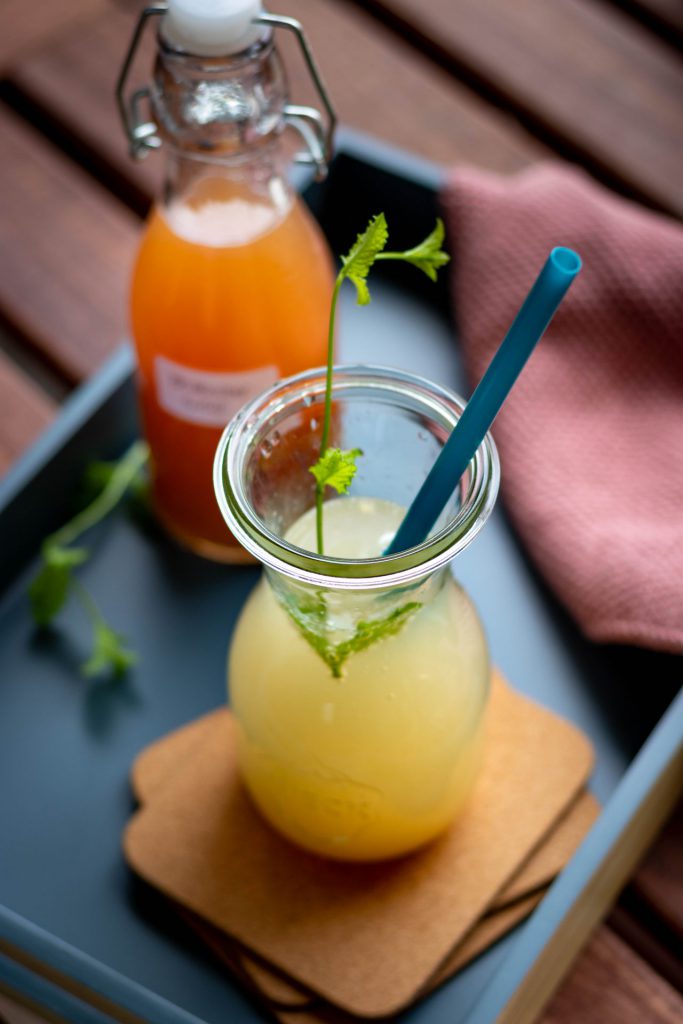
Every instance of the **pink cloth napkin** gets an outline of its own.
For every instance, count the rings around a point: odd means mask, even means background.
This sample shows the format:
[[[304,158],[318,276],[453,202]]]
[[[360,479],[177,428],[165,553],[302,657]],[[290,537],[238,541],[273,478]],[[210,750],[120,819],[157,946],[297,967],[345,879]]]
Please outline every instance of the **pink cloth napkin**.
[[[454,298],[462,345],[472,383],[479,379],[552,246],[567,245],[580,253],[584,266],[552,324],[517,383],[493,427],[502,463],[502,494],[517,531],[544,577],[587,635],[597,641],[634,644],[683,653],[683,227],[621,199],[570,166],[542,164],[509,179],[475,170],[458,170],[449,181],[443,199],[453,257]]]

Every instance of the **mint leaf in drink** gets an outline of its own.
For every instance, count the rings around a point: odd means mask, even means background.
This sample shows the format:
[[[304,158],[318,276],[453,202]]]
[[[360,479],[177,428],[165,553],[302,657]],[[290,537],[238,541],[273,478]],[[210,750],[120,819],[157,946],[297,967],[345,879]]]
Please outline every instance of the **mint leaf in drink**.
[[[371,219],[365,231],[358,236],[348,255],[341,258],[342,268],[339,275],[341,279],[348,278],[356,287],[358,305],[367,305],[370,301],[370,295],[366,279],[373,264],[377,257],[386,246],[388,239],[388,229],[385,215],[381,213]]]
[[[338,448],[328,448],[324,455],[309,470],[315,478],[319,488],[323,489],[327,486],[331,486],[340,494],[346,493],[357,471],[356,459],[363,454],[361,449],[342,450]]]
[[[422,606],[420,602],[412,601],[398,608],[382,619],[358,622],[355,633],[350,639],[339,644],[334,649],[337,672],[333,670],[334,674],[341,674],[341,668],[348,657],[353,653],[357,653],[367,648],[378,641],[395,635],[400,632],[407,620]]]
[[[111,674],[117,677],[122,676],[137,660],[137,654],[125,646],[125,638],[109,626],[99,615],[93,623],[93,630],[94,646],[90,657],[81,667],[82,674],[89,678],[105,674]]]
[[[29,596],[33,618],[39,626],[48,626],[64,605],[71,584],[73,569],[87,561],[88,551],[84,548],[67,548],[54,544],[46,544],[43,549],[43,567],[29,587]]]
[[[358,622],[354,633],[349,639],[336,644],[332,643],[326,635],[326,611],[324,602],[314,608],[297,606],[296,601],[283,601],[283,606],[300,633],[303,637],[328,666],[334,678],[342,678],[344,664],[352,654],[362,651],[379,641],[398,634],[406,623],[418,609],[422,607],[421,602],[408,602],[380,619]]]

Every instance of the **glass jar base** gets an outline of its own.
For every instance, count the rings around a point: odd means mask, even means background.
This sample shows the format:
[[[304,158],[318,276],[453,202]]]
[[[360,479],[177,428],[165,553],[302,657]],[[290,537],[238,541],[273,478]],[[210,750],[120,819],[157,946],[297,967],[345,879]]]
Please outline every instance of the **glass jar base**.
[[[157,519],[167,534],[183,548],[210,561],[223,564],[244,565],[254,565],[257,560],[236,541],[231,544],[222,544],[193,535],[179,527],[156,506],[154,512]]]
[[[412,827],[408,830],[413,835],[393,836],[367,836],[336,843],[332,833],[326,836],[307,834],[306,830],[298,828],[285,816],[279,815],[276,810],[259,799],[243,776],[243,785],[256,811],[276,833],[300,850],[337,863],[369,864],[401,859],[413,855],[437,842],[448,833],[464,812],[472,794],[474,784],[438,823],[433,822],[430,827],[421,829]]]
[[[400,799],[410,788],[410,779],[393,791],[393,796],[383,792],[375,779],[360,784],[344,773],[334,772],[320,764],[303,770],[289,759],[270,757],[250,743],[238,719],[237,750],[240,775],[244,788],[256,810],[272,829],[299,849],[336,862],[371,863],[397,859],[414,854],[445,836],[465,812],[474,792],[483,762],[486,730],[485,712],[475,730],[462,744],[438,793],[429,798],[425,790],[414,790],[407,804]],[[414,777],[419,774],[420,765],[416,763]]]

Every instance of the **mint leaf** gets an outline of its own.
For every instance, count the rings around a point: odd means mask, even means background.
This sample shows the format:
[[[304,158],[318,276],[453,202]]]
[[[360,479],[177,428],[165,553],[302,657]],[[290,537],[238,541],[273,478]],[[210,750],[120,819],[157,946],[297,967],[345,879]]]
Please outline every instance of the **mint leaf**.
[[[378,641],[396,635],[403,627],[405,623],[421,606],[421,602],[408,602],[380,620],[359,621],[354,635],[334,648],[335,660],[339,670],[348,657],[353,653],[357,653],[367,648]]]
[[[342,257],[342,269],[340,273],[340,278],[348,278],[356,287],[358,305],[367,305],[370,301],[370,295],[366,280],[370,270],[377,257],[385,247],[388,240],[388,230],[385,215],[381,213],[371,219],[365,231],[357,236],[357,240],[346,257]]]
[[[363,454],[361,449],[342,450],[338,448],[329,448],[309,470],[315,477],[319,490],[323,490],[326,486],[331,486],[340,494],[346,493],[357,471],[356,459]]]
[[[368,286],[365,279],[355,275],[346,275],[348,279],[353,283],[356,288],[357,296],[357,304],[363,306],[369,304],[371,300],[371,297]]]
[[[29,587],[29,596],[33,618],[38,625],[47,626],[62,608],[66,599],[72,579],[72,570],[86,561],[88,557],[88,551],[83,548],[65,548],[58,545],[46,544],[43,549],[43,567]]]
[[[116,463],[97,460],[91,462],[86,466],[80,490],[78,496],[81,506],[90,505],[109,485],[116,468]]]
[[[293,601],[282,601],[283,606],[301,635],[329,667],[334,678],[342,678],[344,664],[352,654],[362,651],[379,641],[395,635],[401,630],[409,618],[423,605],[419,602],[408,602],[381,619],[359,622],[353,635],[347,640],[335,645],[330,642],[325,634],[325,610],[323,604],[322,615],[316,610],[308,607],[298,608]],[[318,616],[310,614],[314,610]]]
[[[404,253],[405,260],[422,270],[432,281],[436,281],[438,269],[449,262],[450,256],[440,248],[446,235],[442,219],[437,218],[435,228],[423,242]]]
[[[120,677],[137,661],[137,655],[125,646],[125,638],[114,630],[100,617],[93,622],[94,644],[91,656],[81,667],[83,675],[90,678],[107,673]]]
[[[435,227],[428,237],[416,246],[408,250],[401,252],[382,253],[378,255],[376,259],[396,259],[410,263],[423,271],[432,281],[436,281],[438,270],[450,261],[450,256],[440,248],[446,235],[442,219],[437,218]]]

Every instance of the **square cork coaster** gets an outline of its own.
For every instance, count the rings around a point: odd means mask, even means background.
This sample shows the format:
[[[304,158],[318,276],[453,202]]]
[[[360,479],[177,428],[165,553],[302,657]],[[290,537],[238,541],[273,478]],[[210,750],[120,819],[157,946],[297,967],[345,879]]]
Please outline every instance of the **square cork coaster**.
[[[279,972],[271,965],[256,958],[220,931],[189,912],[180,910],[181,915],[223,965],[227,967],[238,982],[265,1004],[272,1015],[283,1021],[290,1020],[290,1010],[299,1014],[306,1009],[305,1020],[313,1022],[325,1020],[332,1007],[314,993]],[[488,914],[477,923],[471,933],[458,946],[428,981],[420,995],[426,995],[455,974],[506,934],[533,911],[546,893],[543,889],[505,908]],[[368,1019],[345,1013],[342,1018],[350,1022]]]
[[[600,806],[588,792],[582,792],[548,836],[500,893],[488,914],[477,923],[469,934],[449,955],[445,962],[428,983],[428,992],[449,978],[529,915],[544,895],[545,887],[566,864],[598,815]],[[276,1017],[280,1011],[310,1009],[312,1015],[319,997],[288,978],[271,965],[256,958],[227,935],[195,915],[178,907],[179,913],[239,982],[264,1002]],[[135,794],[141,803],[154,799],[175,772],[183,771],[183,759],[190,757],[211,728],[219,727],[222,709],[203,717],[162,738],[143,750],[134,763],[131,778]]]
[[[583,790],[556,822],[552,830],[521,866],[494,900],[491,910],[500,909],[548,885],[569,861],[601,811],[599,804],[589,792]],[[174,774],[183,771],[183,761],[197,751],[213,729],[222,729],[221,720],[226,712],[226,708],[220,708],[166,735],[145,748],[136,758],[131,769],[131,784],[137,800],[143,805],[155,797]]]
[[[529,897],[520,903],[485,917],[470,938],[466,938],[442,966],[419,995],[424,997],[460,970],[468,963],[528,916],[540,902],[545,893],[541,892]],[[351,1014],[321,1000],[313,1000],[306,1005],[284,1006],[273,1005],[261,990],[254,989],[254,995],[262,1000],[270,1015],[282,1024],[360,1024],[368,1019]]]
[[[466,811],[446,835],[415,855],[376,865],[339,864],[306,854],[279,837],[255,813],[238,780],[234,756],[234,721],[227,710],[215,714],[220,724],[204,736],[201,747],[133,819],[126,832],[125,847],[130,864],[146,880],[300,984],[355,1015],[380,1016],[396,1012],[417,997],[454,948],[468,933],[582,788],[593,762],[589,743],[577,729],[495,680],[488,716],[488,736],[484,768]]]

